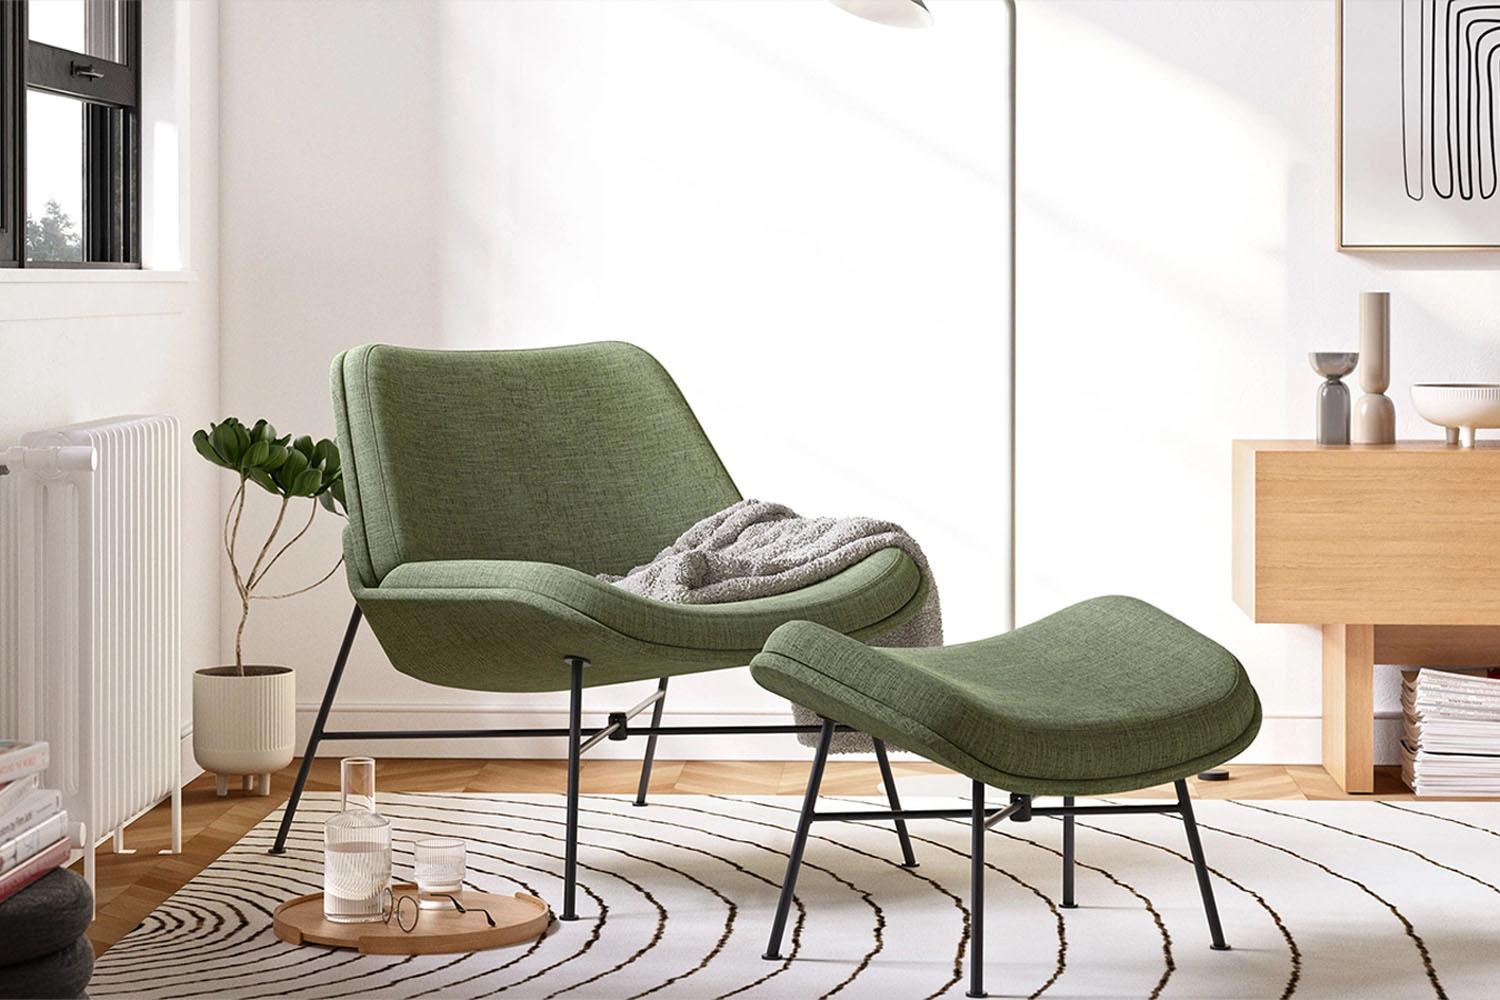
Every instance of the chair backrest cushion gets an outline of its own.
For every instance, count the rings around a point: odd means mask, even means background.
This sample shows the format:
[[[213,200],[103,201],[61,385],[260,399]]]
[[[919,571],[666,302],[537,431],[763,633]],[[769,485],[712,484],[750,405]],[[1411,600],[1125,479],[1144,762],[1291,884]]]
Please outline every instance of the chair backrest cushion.
[[[652,356],[628,343],[608,342],[542,349],[494,351],[442,351],[369,344],[340,354],[331,365],[331,388],[345,473],[349,520],[345,542],[351,576],[372,587],[403,562],[454,559],[496,559],[552,562],[590,573],[621,572],[647,561],[693,523],[739,500],[735,486],[673,380]]]

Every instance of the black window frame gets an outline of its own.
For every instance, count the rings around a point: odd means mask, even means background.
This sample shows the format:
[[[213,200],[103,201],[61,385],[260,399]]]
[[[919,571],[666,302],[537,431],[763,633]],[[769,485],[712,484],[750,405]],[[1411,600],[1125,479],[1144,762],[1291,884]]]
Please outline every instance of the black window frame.
[[[0,1],[0,267],[63,269],[140,268],[140,51],[140,0],[121,0],[124,62],[117,62],[28,39],[28,2]],[[84,217],[80,222],[84,261],[26,261],[26,96],[31,89],[84,101]]]

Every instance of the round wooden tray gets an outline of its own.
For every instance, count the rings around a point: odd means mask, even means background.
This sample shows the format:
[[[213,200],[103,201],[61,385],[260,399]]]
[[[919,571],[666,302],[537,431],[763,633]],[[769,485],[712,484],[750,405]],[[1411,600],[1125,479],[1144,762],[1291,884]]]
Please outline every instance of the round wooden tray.
[[[551,922],[551,909],[540,899],[517,892],[513,897],[465,890],[461,901],[469,912],[460,913],[454,909],[424,909],[413,932],[402,932],[394,918],[389,922],[339,923],[326,920],[323,915],[323,893],[313,893],[284,902],[273,912],[276,937],[295,945],[306,943],[358,949],[361,954],[446,954],[490,949],[541,937]],[[392,886],[397,897],[416,894],[416,887],[409,883]],[[478,909],[488,910],[497,925],[491,929]]]

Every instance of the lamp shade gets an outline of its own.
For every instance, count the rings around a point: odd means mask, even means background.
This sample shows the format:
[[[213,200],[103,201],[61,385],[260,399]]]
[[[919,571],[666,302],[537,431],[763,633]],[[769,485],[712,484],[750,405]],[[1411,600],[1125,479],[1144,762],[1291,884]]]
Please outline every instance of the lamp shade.
[[[933,17],[922,0],[831,0],[836,6],[865,19],[887,25],[901,27],[927,27],[932,25]]]

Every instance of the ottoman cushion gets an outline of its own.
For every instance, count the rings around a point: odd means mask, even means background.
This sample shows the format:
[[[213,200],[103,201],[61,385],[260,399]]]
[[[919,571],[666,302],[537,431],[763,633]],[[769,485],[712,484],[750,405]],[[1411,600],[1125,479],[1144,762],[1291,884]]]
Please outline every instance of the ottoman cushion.
[[[999,788],[1032,795],[1108,794],[1175,780],[1228,760],[1252,742],[1262,720],[1259,701],[1240,662],[1223,647],[1159,609],[1130,597],[1110,596],[1082,602],[1010,633],[971,643],[935,648],[873,648],[821,626],[799,620],[779,627],[750,665],[760,685],[829,717]]]
[[[79,938],[60,950],[21,963],[0,967],[0,997],[33,1000],[49,1000],[53,998],[76,998],[84,995],[92,973],[94,958],[92,945],[87,938]]]
[[[71,870],[58,868],[0,902],[0,966],[8,966],[63,949],[84,935],[93,915],[93,898],[86,881]],[[0,981],[9,973],[8,969],[0,972]]]

